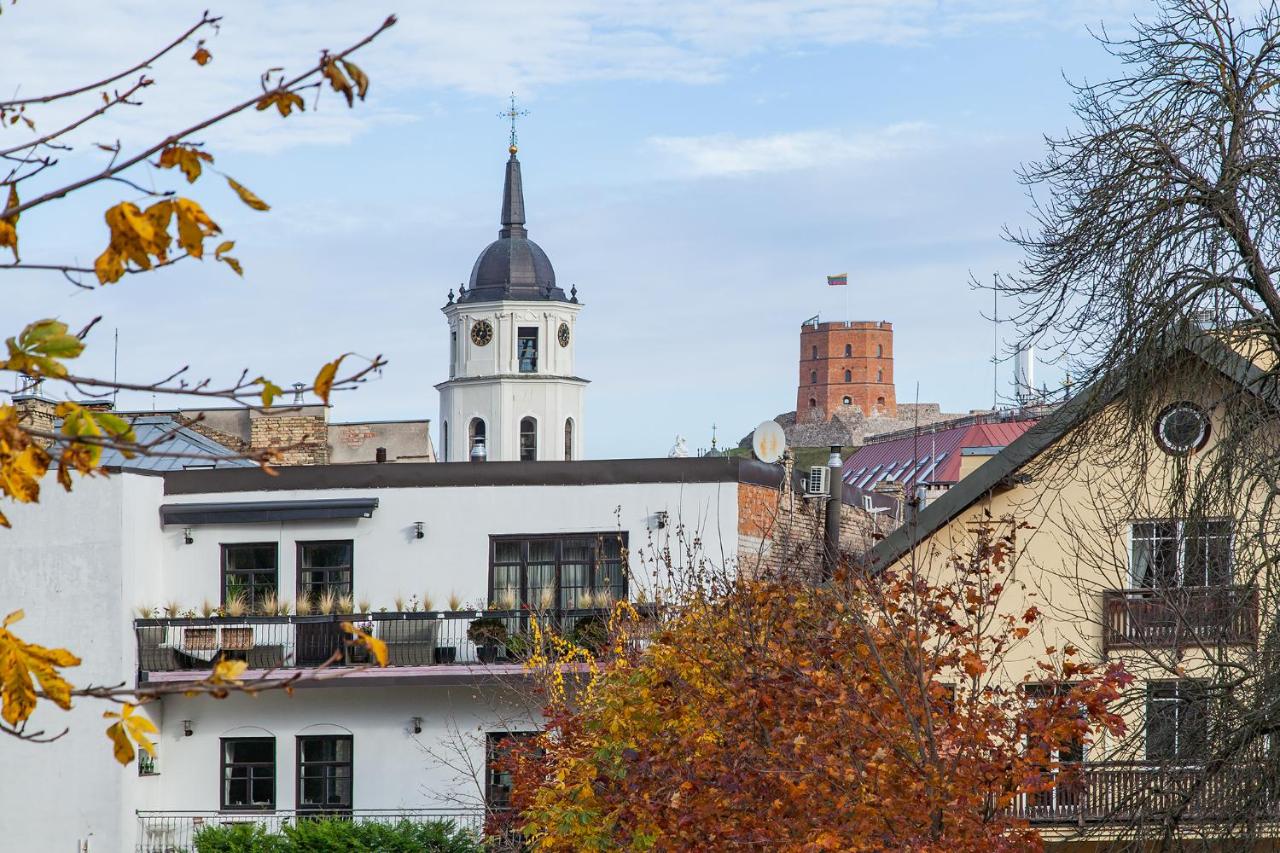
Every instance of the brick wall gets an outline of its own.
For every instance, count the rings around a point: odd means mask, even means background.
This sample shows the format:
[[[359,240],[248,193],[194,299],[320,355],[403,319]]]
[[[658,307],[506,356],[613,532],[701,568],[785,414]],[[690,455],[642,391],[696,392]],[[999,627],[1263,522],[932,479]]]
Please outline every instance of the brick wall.
[[[54,401],[32,394],[15,395],[12,399],[20,424],[26,428],[43,432],[54,432],[55,413],[56,405]],[[35,441],[43,446],[47,447],[52,443],[51,439],[36,438]]]
[[[319,465],[329,463],[328,428],[325,415],[302,414],[283,410],[279,412],[255,413],[251,420],[250,446],[256,450],[271,448],[280,453],[280,465]]]
[[[860,322],[836,322],[802,326],[797,397],[797,412],[800,420],[825,420],[842,407],[858,409],[867,417],[877,414],[893,417],[898,413],[893,372],[893,339],[892,324],[885,322]]]

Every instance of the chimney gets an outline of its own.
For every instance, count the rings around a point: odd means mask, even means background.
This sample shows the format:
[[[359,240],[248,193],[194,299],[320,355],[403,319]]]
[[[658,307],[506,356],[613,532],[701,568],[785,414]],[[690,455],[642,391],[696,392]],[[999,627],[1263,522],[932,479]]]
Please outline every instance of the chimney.
[[[375,463],[379,464],[383,464],[387,462],[387,451],[385,447],[377,447],[375,450]]]
[[[330,450],[328,432],[328,407],[321,405],[298,405],[262,411],[250,411],[250,446],[252,450],[278,449],[281,454],[278,464],[286,466],[330,464]]]
[[[54,432],[56,403],[52,400],[45,398],[39,394],[39,383],[35,383],[23,392],[13,396],[12,401],[18,417],[19,424],[29,429],[49,433]],[[52,443],[50,439],[36,438],[37,443],[46,447]]]

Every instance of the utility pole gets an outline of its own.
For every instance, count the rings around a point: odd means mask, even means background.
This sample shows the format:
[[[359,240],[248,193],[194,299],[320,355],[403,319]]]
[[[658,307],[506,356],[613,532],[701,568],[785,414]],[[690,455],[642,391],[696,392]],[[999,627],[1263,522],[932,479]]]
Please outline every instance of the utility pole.
[[[830,580],[833,576],[839,560],[843,481],[842,470],[841,445],[830,446],[831,454],[828,460],[829,474],[828,483],[829,489],[825,517],[823,565],[823,580]]]

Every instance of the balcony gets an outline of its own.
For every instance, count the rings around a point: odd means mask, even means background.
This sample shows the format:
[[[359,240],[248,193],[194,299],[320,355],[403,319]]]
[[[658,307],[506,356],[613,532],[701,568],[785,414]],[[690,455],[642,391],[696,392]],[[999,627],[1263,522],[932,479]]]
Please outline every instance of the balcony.
[[[1252,587],[1182,587],[1180,588],[1112,590],[1103,592],[1104,615],[1103,636],[1104,651],[1123,648],[1184,648],[1204,644],[1255,645],[1258,636],[1257,622],[1258,600],[1257,589]]]
[[[322,666],[363,668],[356,675],[378,677],[389,672],[458,673],[483,666],[488,671],[520,671],[529,645],[530,612],[515,610],[475,610],[298,616],[262,616],[144,619],[135,620],[139,674],[143,681],[179,681],[203,679],[217,660],[244,660],[251,671],[294,671]],[[540,624],[549,626],[587,646],[603,637],[603,622],[610,617],[607,609],[567,610],[539,616]],[[374,668],[368,649],[348,642],[342,623],[351,622],[387,644],[388,670]],[[483,618],[485,630],[472,629],[473,623]]]
[[[136,853],[176,853],[196,850],[195,839],[198,832],[206,827],[248,823],[258,824],[268,832],[277,833],[284,827],[315,815],[283,810],[258,813],[234,813],[211,811],[137,811],[138,823]],[[344,818],[359,822],[373,822],[392,824],[405,820],[424,823],[428,822],[447,821],[472,832],[479,838],[485,835],[486,814],[481,810],[446,810],[426,809],[358,810],[343,814]],[[485,838],[496,849],[519,849],[515,847],[503,847],[501,838],[496,839],[490,835]]]
[[[1041,792],[1021,796],[1013,807],[1014,816],[1034,822],[1079,824],[1115,822],[1124,823],[1157,821],[1186,804],[1181,821],[1219,821],[1239,814],[1241,803],[1250,802],[1249,809],[1259,816],[1280,817],[1280,781],[1267,774],[1263,765],[1233,766],[1206,778],[1201,768],[1115,762],[1083,766],[1077,773],[1064,773],[1053,787]]]

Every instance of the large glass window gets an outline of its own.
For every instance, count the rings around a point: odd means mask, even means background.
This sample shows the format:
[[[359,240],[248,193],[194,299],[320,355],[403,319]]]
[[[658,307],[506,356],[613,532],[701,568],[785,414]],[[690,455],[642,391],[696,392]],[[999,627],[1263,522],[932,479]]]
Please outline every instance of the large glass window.
[[[538,368],[538,327],[519,327],[517,335],[517,348],[518,368],[520,373],[536,373]]]
[[[1029,804],[1038,811],[1051,810],[1079,806],[1084,792],[1083,780],[1079,772],[1079,766],[1085,759],[1085,743],[1083,737],[1078,734],[1064,744],[1052,747],[1047,743],[1032,736],[1028,740],[1028,747],[1041,747],[1047,764],[1041,766],[1041,772],[1053,782],[1052,787],[1047,787],[1030,795]],[[1023,688],[1027,696],[1038,704],[1057,701],[1071,690],[1071,685],[1064,683],[1047,684],[1043,683],[1027,683]],[[1056,766],[1051,772],[1049,766]]]
[[[521,420],[519,425],[520,461],[537,461],[537,420],[531,417],[526,417]]]
[[[240,596],[249,610],[257,609],[265,597],[276,594],[278,589],[278,547],[276,543],[237,543],[222,545],[223,571],[223,604]]]
[[[297,578],[298,596],[316,600],[328,593],[339,597],[352,595],[353,554],[353,541],[298,542]]]
[[[512,787],[512,774],[501,763],[510,752],[511,748],[518,744],[520,740],[535,736],[537,732],[488,732],[486,736],[486,760],[485,793],[486,805],[491,809],[497,810],[510,808]]]
[[[352,736],[298,736],[297,741],[297,807],[299,811],[334,813],[349,813],[352,807],[353,741]]]
[[[537,537],[492,537],[490,602],[500,606],[531,607],[539,610],[588,608],[607,606],[607,601],[623,599],[627,597],[627,581],[624,558],[627,541],[625,532]]]
[[[1220,519],[1196,521],[1159,520],[1134,523],[1131,530],[1131,571],[1133,584],[1138,588],[1161,589],[1184,587],[1229,586],[1232,582],[1231,555],[1232,526],[1230,521]]]
[[[226,810],[272,810],[275,806],[275,739],[271,737],[256,737],[252,738],[224,738],[220,740],[222,771],[221,809]]]
[[[1207,682],[1188,679],[1177,681],[1160,681],[1147,683],[1146,718],[1146,758],[1151,761],[1201,761],[1206,754],[1208,721]]]

